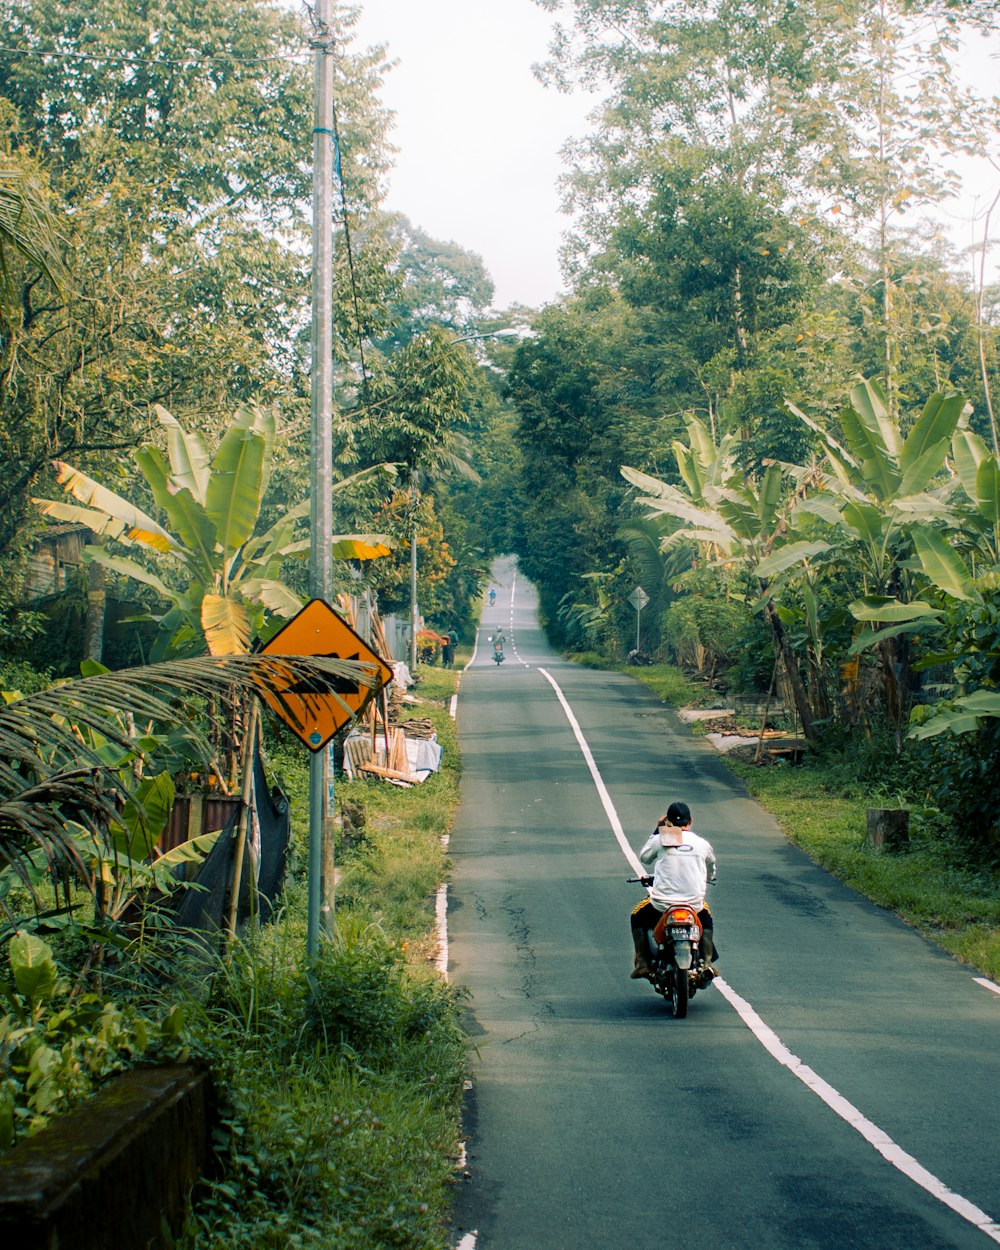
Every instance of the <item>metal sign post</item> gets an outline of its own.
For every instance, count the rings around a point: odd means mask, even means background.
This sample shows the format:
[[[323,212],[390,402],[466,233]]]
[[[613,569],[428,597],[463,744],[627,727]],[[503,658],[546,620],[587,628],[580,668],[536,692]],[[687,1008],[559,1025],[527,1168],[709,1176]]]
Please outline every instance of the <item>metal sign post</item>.
[[[333,36],[331,26],[331,0],[316,0],[314,12],[315,31],[315,92],[313,142],[313,207],[311,383],[312,442],[310,587],[313,598],[328,600],[332,593],[332,452],[333,192]],[[323,841],[328,759],[326,752],[315,752],[310,758],[307,955],[313,959],[318,949],[322,902]]]
[[[629,597],[629,602],[636,608],[637,617],[635,649],[638,653],[640,641],[640,623],[641,611],[649,603],[649,596],[639,584],[633,591]]]

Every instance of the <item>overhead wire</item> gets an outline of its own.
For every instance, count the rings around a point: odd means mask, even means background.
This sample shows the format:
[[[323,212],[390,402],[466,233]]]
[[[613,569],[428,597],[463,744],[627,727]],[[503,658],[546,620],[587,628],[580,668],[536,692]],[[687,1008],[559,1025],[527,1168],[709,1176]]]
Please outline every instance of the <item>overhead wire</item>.
[[[144,57],[111,51],[97,53],[71,52],[54,49],[29,49],[0,45],[0,55],[95,62],[113,62],[117,64],[152,66],[160,65],[190,67],[198,65],[224,64],[231,65],[253,65],[275,63],[307,64],[309,53],[305,48],[300,52],[289,52],[271,56],[253,57],[213,54],[194,54],[182,57],[170,56]]]

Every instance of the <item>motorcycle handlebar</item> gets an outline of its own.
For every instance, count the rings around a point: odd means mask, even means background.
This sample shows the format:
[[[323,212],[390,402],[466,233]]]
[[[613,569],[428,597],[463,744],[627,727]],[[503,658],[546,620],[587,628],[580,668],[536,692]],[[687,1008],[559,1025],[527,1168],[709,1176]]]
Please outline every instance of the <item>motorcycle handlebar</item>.
[[[644,877],[630,878],[626,879],[626,883],[639,883],[645,886],[649,886],[652,885],[654,878],[651,876],[642,876]],[[717,883],[715,877],[707,880],[707,885],[711,886]]]

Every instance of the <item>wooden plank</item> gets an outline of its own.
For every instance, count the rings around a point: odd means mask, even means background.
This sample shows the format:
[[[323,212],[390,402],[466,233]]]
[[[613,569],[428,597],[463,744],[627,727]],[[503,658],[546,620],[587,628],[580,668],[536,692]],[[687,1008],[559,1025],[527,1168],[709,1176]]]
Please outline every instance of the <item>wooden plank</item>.
[[[419,784],[421,779],[418,775],[386,767],[372,763],[359,764],[359,770],[390,779],[405,781],[412,784]]]

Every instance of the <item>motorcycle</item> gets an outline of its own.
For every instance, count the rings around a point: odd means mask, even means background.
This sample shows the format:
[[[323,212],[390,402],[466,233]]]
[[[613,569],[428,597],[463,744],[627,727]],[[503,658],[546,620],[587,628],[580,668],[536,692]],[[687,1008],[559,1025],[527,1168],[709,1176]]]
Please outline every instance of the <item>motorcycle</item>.
[[[655,912],[657,919],[655,926],[647,929],[647,960],[650,971],[649,979],[654,988],[667,1002],[675,1018],[686,1018],[689,1001],[699,989],[707,989],[714,977],[714,973],[705,960],[701,951],[702,925],[694,909],[686,905],[672,905],[663,912]],[[648,887],[653,883],[652,875],[627,879],[631,883],[638,883]]]
[[[489,603],[491,607],[495,604],[496,596],[495,590],[491,589],[489,592]]]
[[[502,663],[505,657],[504,656],[503,643],[496,639],[493,643],[493,659],[498,666]]]

